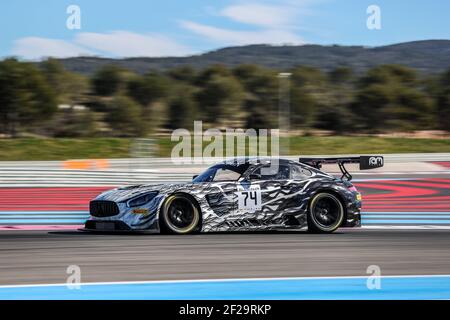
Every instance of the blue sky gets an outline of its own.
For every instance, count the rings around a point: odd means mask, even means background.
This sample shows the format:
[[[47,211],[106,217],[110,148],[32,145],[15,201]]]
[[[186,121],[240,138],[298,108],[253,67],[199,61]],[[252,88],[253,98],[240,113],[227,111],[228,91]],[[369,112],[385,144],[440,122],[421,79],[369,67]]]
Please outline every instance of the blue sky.
[[[450,39],[450,1],[438,0],[421,1],[417,0],[267,0],[208,1],[200,0],[167,0],[163,1],[145,0],[2,0],[0,4],[0,56],[17,56],[27,59],[38,59],[45,56],[64,57],[82,55],[94,55],[112,57],[151,56],[181,56],[201,53],[223,47],[258,43],[277,44],[330,44],[375,46],[423,39]],[[368,5],[377,5],[381,10],[381,30],[369,30],[365,24],[368,16],[366,12]],[[65,26],[69,16],[66,12],[68,5],[78,5],[81,11],[81,29],[71,30]]]

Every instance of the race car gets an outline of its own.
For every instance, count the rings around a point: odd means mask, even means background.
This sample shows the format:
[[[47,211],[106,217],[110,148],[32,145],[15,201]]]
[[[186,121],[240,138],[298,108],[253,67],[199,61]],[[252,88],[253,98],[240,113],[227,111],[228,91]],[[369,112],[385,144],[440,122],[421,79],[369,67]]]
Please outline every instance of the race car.
[[[297,161],[274,158],[236,158],[213,165],[201,174],[195,176],[191,182],[179,184],[134,185],[116,188],[102,193],[90,202],[90,217],[86,222],[83,230],[92,231],[144,231],[154,233],[162,233],[185,234],[199,232],[286,230],[306,230],[317,233],[330,233],[341,227],[357,227],[361,225],[361,195],[350,181],[352,177],[344,166],[349,163],[359,163],[360,170],[382,167],[385,160],[380,156],[361,156],[359,157],[325,158],[301,158]],[[320,170],[322,164],[338,164],[343,176],[337,178]]]

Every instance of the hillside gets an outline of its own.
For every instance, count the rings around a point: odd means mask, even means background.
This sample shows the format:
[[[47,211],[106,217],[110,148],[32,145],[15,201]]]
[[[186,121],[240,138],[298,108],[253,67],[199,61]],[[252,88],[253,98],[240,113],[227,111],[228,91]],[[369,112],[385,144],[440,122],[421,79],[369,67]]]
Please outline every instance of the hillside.
[[[143,73],[150,69],[159,70],[165,70],[184,65],[190,65],[197,69],[213,64],[220,63],[230,66],[246,63],[256,63],[264,66],[282,70],[298,65],[308,65],[317,67],[325,71],[329,71],[337,66],[349,66],[359,73],[379,64],[401,64],[412,67],[423,73],[438,73],[450,67],[450,40],[427,40],[425,41],[417,41],[377,47],[349,46],[340,46],[336,45],[330,46],[314,45],[292,46],[251,45],[238,47],[229,47],[189,57],[139,58],[112,59],[96,57],[75,57],[60,60],[68,70],[79,72],[85,74],[91,74],[103,65],[113,63],[139,73]]]

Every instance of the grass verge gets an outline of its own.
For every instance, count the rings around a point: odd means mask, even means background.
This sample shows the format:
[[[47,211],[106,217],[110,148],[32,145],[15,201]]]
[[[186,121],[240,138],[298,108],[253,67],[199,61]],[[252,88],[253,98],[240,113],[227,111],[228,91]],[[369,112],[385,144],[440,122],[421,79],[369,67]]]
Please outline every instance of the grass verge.
[[[46,139],[0,139],[0,161],[43,160],[86,159],[113,158],[126,158],[131,156],[129,150],[134,140],[125,138],[94,138],[78,139],[74,138]],[[450,152],[450,139],[424,139],[402,138],[354,137],[290,137],[290,155],[337,154],[382,153],[417,153]],[[179,142],[171,142],[169,138],[159,138],[155,140],[158,146],[155,155],[162,157],[169,157],[173,146]],[[283,138],[281,143],[286,142]],[[210,143],[205,141],[204,145]]]

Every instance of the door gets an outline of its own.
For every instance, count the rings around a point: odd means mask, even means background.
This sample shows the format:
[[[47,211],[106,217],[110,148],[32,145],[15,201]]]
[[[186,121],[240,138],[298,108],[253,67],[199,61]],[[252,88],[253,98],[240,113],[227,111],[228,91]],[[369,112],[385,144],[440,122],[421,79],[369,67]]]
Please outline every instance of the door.
[[[262,166],[255,168],[247,176],[245,180],[240,181],[237,186],[237,195],[238,195],[236,212],[244,219],[250,220],[263,226],[267,226],[279,223],[278,219],[280,203],[280,200],[285,192],[283,186],[289,178],[290,172],[289,166],[284,164],[280,164],[272,169],[266,170],[268,167]]]

